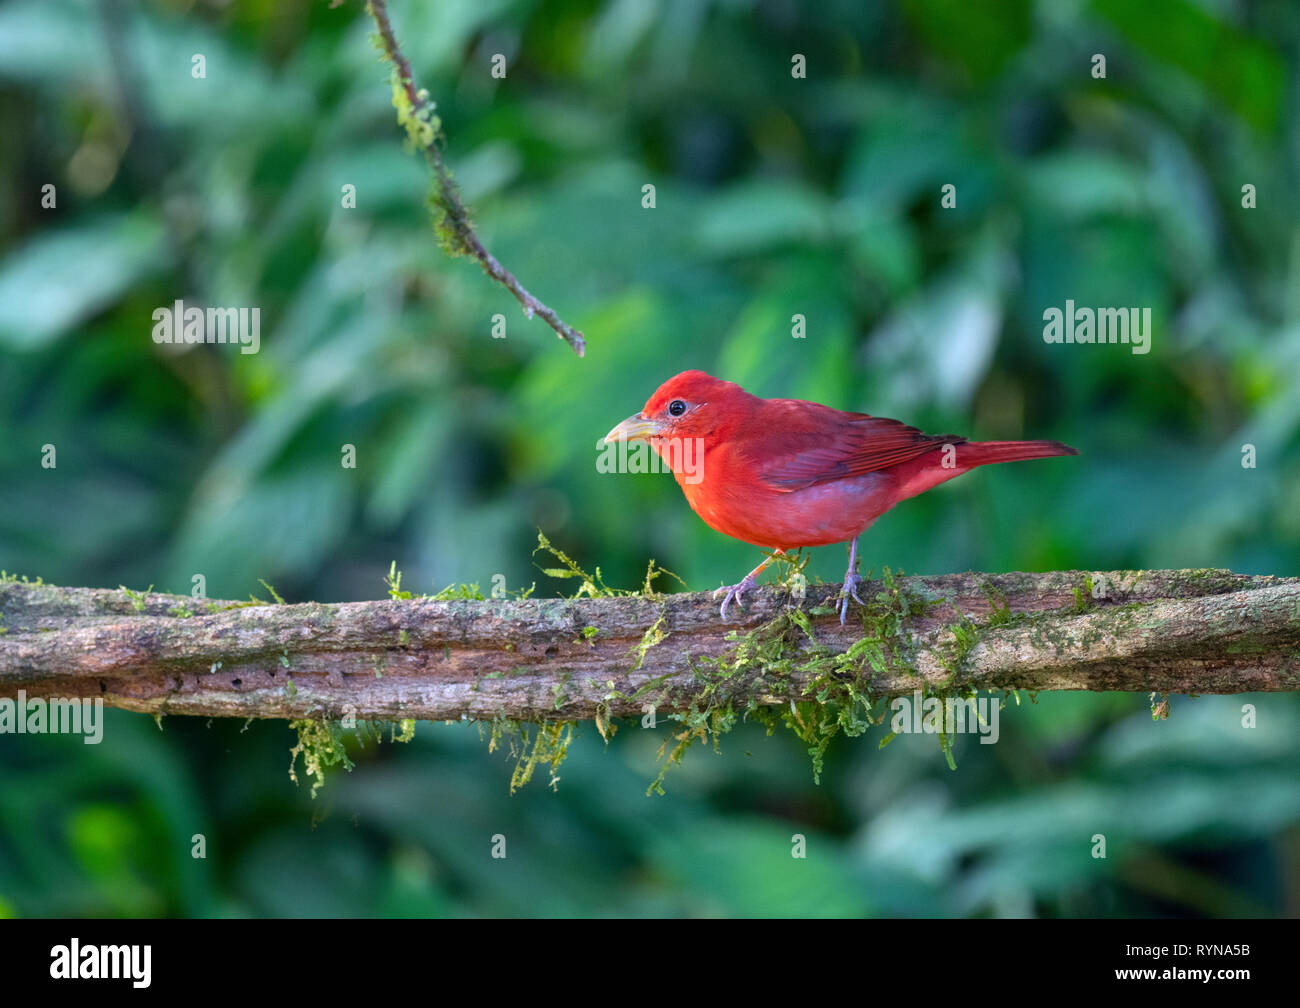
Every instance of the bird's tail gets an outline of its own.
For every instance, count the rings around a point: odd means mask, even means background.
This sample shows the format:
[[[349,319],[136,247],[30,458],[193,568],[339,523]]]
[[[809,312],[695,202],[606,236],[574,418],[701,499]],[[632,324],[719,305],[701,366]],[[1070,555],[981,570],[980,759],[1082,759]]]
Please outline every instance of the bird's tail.
[[[1028,441],[1003,441],[969,442],[959,445],[957,449],[958,465],[971,466],[1078,454],[1077,450],[1060,442],[1045,440]]]

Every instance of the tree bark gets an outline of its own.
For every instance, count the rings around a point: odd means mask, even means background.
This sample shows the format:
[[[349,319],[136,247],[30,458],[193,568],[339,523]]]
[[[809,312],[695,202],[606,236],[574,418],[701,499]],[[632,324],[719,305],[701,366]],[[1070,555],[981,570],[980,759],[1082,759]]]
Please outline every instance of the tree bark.
[[[750,609],[722,622],[716,601],[706,593],[607,598],[461,601],[411,600],[261,605],[4,581],[0,591],[0,697],[102,697],[106,705],[144,712],[257,718],[482,719],[560,720],[640,714],[652,703],[660,713],[686,710],[704,694],[767,704],[787,704],[833,667],[834,676],[877,698],[925,688],[947,693],[981,690],[1110,690],[1173,693],[1232,693],[1300,690],[1300,579],[1247,576],[1216,570],[962,574],[864,584],[865,609],[852,605],[847,627],[830,611],[837,587],[810,586],[796,608],[790,589],[769,586],[750,596]],[[806,631],[790,618],[791,609],[807,614]]]

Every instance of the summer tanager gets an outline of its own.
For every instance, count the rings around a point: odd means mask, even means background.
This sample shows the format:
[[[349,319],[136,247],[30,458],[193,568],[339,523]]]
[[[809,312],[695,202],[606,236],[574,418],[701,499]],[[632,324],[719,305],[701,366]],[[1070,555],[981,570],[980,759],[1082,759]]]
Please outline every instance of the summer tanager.
[[[849,563],[841,596],[840,621],[845,622],[850,597],[858,601],[857,545],[860,534],[894,505],[980,465],[1075,454],[1077,450],[1053,440],[972,442],[956,435],[927,435],[896,420],[838,410],[810,401],[756,398],[738,385],[692,369],[670,378],[649,398],[642,410],[610,430],[605,442],[646,440],[672,470],[692,509],[714,530],[774,552],[737,584],[720,588],[723,619],[732,600],[743,606],[743,594],[755,587],[757,575],[777,556],[791,549],[848,542]]]

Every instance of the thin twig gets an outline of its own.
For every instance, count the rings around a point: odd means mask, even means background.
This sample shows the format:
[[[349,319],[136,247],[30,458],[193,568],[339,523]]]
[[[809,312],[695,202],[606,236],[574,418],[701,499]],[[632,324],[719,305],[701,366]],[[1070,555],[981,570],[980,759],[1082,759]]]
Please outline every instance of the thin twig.
[[[556,312],[532,295],[483,245],[474,230],[454,179],[444,162],[440,145],[446,143],[440,120],[426,91],[416,87],[408,61],[402,52],[392,29],[385,0],[369,0],[365,8],[377,25],[379,42],[387,59],[394,66],[395,102],[399,110],[399,123],[406,127],[413,144],[422,150],[436,180],[435,207],[443,219],[436,222],[440,239],[452,255],[467,254],[477,259],[486,273],[509,290],[520,303],[527,317],[539,316],[582,357],[585,351],[585,338],[581,332],[562,320]],[[403,99],[407,108],[398,103]]]

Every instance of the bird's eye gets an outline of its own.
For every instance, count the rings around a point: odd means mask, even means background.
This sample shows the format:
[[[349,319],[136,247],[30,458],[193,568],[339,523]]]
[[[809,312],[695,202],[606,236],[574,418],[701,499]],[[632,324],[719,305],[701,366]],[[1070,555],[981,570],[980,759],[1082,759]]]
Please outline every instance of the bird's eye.
[[[668,409],[669,414],[674,417],[679,417],[685,413],[688,405],[682,400],[677,399],[670,402]]]

